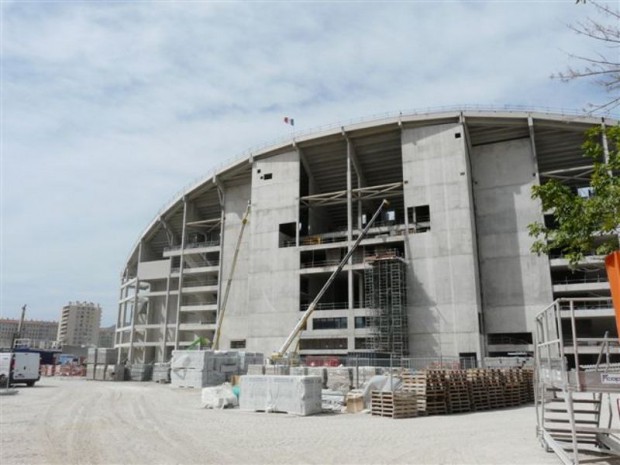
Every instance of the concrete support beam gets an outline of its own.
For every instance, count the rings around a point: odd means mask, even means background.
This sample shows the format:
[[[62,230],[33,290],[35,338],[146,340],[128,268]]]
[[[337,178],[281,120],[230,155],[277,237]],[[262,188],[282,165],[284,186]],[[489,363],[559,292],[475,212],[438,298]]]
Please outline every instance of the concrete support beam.
[[[179,332],[181,312],[180,313],[182,298],[183,277],[184,275],[183,271],[184,267],[186,238],[186,227],[188,207],[188,202],[186,196],[183,199],[183,217],[182,228],[181,243],[180,266],[177,295],[176,321],[175,328],[175,334],[174,349],[179,350]]]

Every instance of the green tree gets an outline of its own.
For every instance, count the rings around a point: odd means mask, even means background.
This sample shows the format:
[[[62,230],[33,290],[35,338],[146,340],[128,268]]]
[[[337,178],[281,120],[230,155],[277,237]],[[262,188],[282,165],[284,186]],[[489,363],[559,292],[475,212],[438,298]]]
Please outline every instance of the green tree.
[[[543,211],[554,213],[554,225],[546,226],[540,222],[531,223],[528,227],[530,236],[536,238],[530,250],[539,254],[547,254],[555,250],[560,250],[573,266],[589,254],[606,255],[620,248],[618,237],[620,230],[620,126],[606,128],[604,135],[601,127],[593,128],[586,133],[586,141],[583,145],[584,155],[594,161],[589,187],[576,190],[554,178],[532,189],[532,198],[541,199]],[[607,143],[607,151],[605,147],[605,138]]]

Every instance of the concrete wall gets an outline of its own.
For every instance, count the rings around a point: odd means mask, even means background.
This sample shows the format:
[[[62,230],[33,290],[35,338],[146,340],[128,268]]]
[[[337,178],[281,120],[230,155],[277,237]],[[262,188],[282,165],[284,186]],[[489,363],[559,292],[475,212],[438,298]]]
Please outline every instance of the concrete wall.
[[[299,183],[299,156],[296,150],[261,160],[255,161],[252,171],[252,215],[250,224],[251,236],[251,254],[249,262],[248,323],[253,330],[246,344],[249,350],[268,354],[279,348],[300,317],[299,304],[300,285],[299,280],[299,252],[295,247],[279,248],[279,224],[298,221]],[[270,174],[272,179],[264,178]]]
[[[406,242],[406,252],[409,265],[408,274],[408,304],[410,353],[414,356],[457,356],[461,353],[479,352],[478,310],[480,306],[477,288],[477,263],[474,253],[475,247],[472,226],[472,209],[469,193],[469,184],[465,142],[462,126],[454,123],[427,127],[404,129],[402,136],[405,207],[429,205],[431,218],[431,231],[409,235]]]
[[[486,329],[486,333],[499,333],[533,331],[534,315],[552,301],[551,282],[547,257],[539,257],[529,251],[533,240],[528,234],[527,225],[542,218],[540,204],[531,198],[531,188],[536,182],[536,170],[529,138],[474,147],[472,153],[472,165],[481,273],[481,282]]]
[[[230,348],[230,341],[247,339],[249,330],[248,280],[249,268],[251,225],[255,222],[255,212],[251,210],[248,223],[245,229],[240,246],[236,268],[233,277],[221,333],[220,349]],[[241,226],[241,222],[251,195],[251,186],[248,184],[225,188],[224,220],[223,231],[222,273],[220,277],[221,286],[219,300],[223,299],[227,281],[230,276],[232,261]]]

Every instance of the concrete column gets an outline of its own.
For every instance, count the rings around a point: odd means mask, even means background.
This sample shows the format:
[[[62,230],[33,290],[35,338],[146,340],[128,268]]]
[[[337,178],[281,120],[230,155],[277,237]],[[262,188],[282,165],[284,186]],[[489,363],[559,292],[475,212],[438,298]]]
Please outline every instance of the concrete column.
[[[137,310],[139,302],[139,297],[140,281],[138,276],[136,276],[135,289],[133,309],[131,317],[130,342],[129,350],[128,355],[128,360],[130,364],[133,363],[134,341],[135,326],[137,314]],[[141,262],[142,254],[143,243],[141,239],[138,248],[138,253],[137,260],[138,264]]]
[[[186,228],[188,204],[186,196],[183,196],[183,213],[182,228],[181,243],[180,266],[178,290],[177,301],[175,333],[175,343],[174,347],[177,351],[179,348],[179,330],[181,315],[180,310],[182,298],[183,275],[184,263],[184,253],[186,242]]]
[[[474,191],[471,156],[472,155],[471,142],[465,117],[461,112],[460,119],[461,130],[464,140],[465,170],[468,197],[471,208],[471,221],[472,251],[474,259],[475,277],[475,282],[477,311],[480,316],[478,318],[478,326],[479,334],[477,351],[481,362],[486,354],[486,340],[485,329],[479,326],[484,322],[483,308],[483,297],[481,287],[482,278],[481,276],[480,255],[478,249],[478,237],[476,219],[476,203],[474,200]]]
[[[162,352],[162,358],[159,362],[166,362],[165,358],[166,350],[167,336],[168,314],[168,310],[170,294],[170,286],[171,280],[172,266],[169,266],[167,279],[166,282],[166,293],[164,307],[163,335],[162,336],[162,344],[161,348]]]
[[[351,249],[353,223],[352,212],[352,155],[353,147],[351,142],[347,137],[347,170],[346,174],[347,184],[347,237],[348,241],[347,250]],[[352,269],[350,267],[347,272],[348,300],[348,308],[349,310],[347,320],[348,333],[351,335],[354,327],[354,310],[353,312],[354,303],[353,288],[354,290],[353,281],[354,278]],[[354,349],[354,337],[349,335],[348,342],[349,351]],[[349,266],[353,265],[353,256],[351,256],[348,261]]]
[[[222,185],[218,183],[218,191],[220,195],[221,218],[220,221],[220,237],[218,273],[218,291],[216,301],[217,310],[216,315],[216,322],[218,321],[220,312],[220,307],[222,292],[223,265],[224,261],[224,252],[225,230],[225,204],[226,196],[225,191]]]

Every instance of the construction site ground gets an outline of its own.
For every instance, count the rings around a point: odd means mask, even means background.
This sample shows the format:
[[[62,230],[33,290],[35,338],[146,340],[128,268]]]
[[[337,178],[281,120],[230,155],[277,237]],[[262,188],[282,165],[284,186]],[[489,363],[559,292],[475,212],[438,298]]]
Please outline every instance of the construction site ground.
[[[544,451],[537,441],[535,431],[536,419],[533,405],[483,412],[404,419],[393,419],[361,414],[324,414],[306,417],[298,417],[286,414],[249,412],[236,409],[202,410],[200,390],[174,388],[150,382],[103,382],[57,377],[42,379],[34,388],[18,387],[19,394],[0,397],[0,461],[3,465],[18,464],[251,464],[265,463],[284,464],[397,464],[401,463],[526,464],[560,464],[558,456]]]

